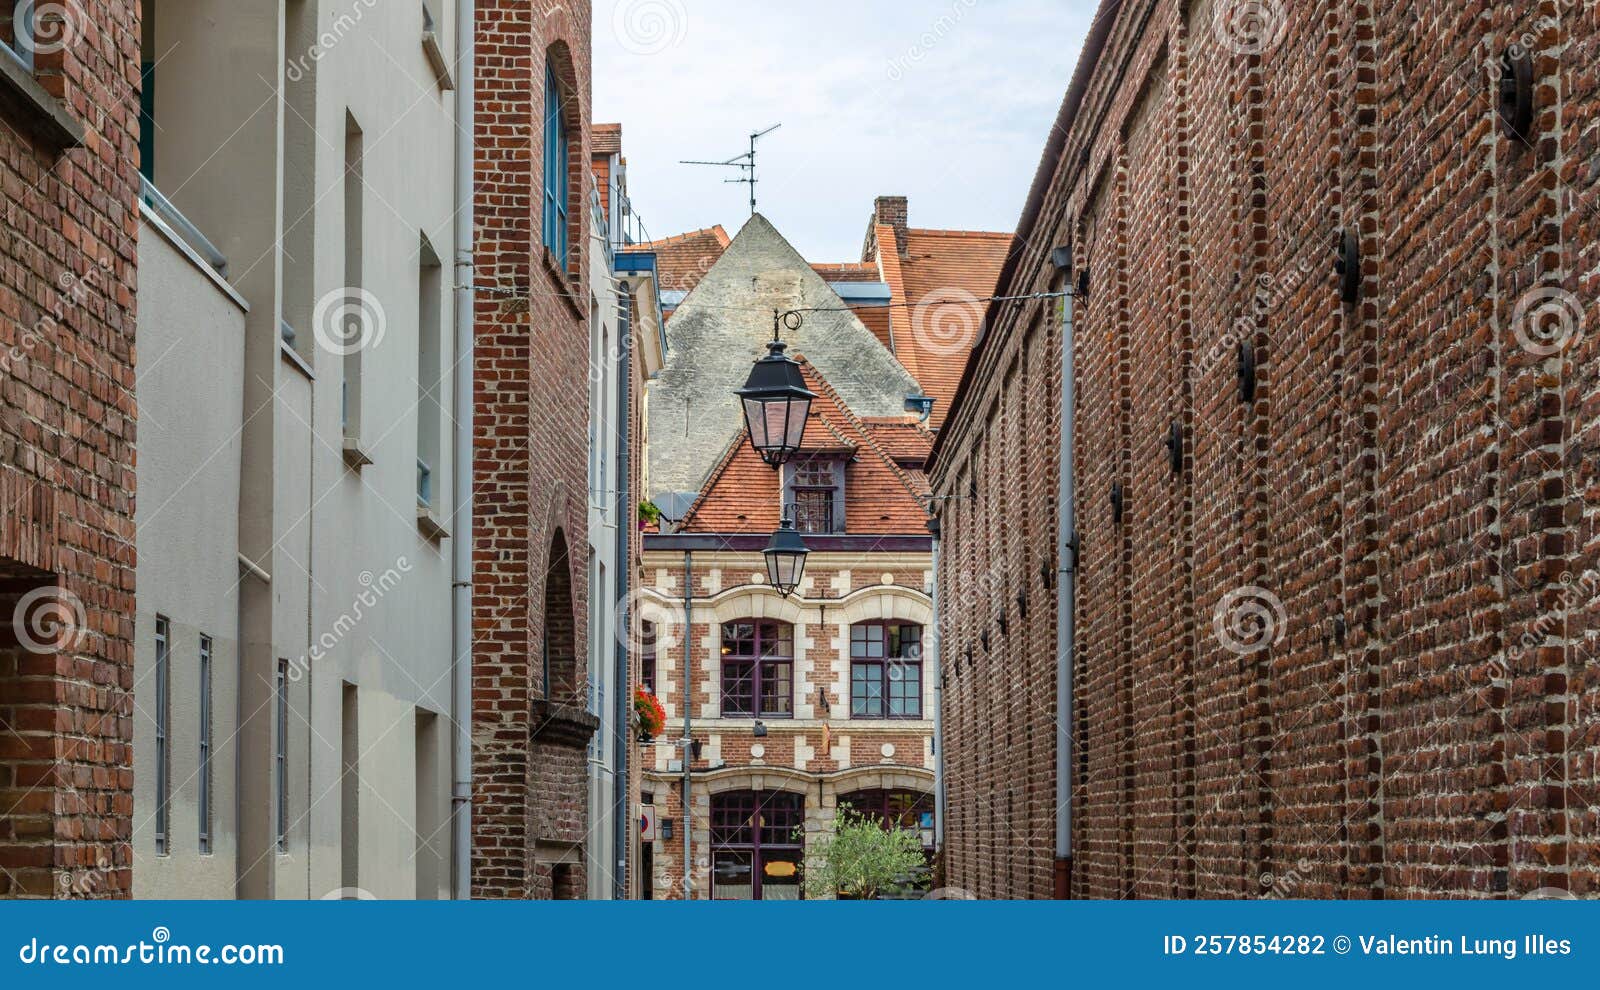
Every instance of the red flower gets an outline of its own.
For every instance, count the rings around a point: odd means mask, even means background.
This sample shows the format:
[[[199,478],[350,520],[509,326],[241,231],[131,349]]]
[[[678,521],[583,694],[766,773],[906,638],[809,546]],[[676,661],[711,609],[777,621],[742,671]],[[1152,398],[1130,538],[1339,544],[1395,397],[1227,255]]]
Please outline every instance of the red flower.
[[[661,733],[665,727],[666,719],[664,708],[654,694],[642,686],[636,688],[634,696],[634,710],[639,719],[642,731],[647,735],[653,737]]]

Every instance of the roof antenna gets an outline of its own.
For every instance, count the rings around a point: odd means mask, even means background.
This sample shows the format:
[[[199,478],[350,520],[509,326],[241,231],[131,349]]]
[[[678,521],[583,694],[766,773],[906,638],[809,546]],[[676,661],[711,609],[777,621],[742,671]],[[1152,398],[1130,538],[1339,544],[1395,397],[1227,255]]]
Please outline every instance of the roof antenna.
[[[756,148],[758,140],[782,126],[781,122],[761,131],[750,133],[749,138],[749,151],[724,161],[680,160],[680,164],[690,164],[737,168],[743,171],[739,178],[725,180],[726,183],[748,184],[750,192],[750,209],[752,217],[756,212],[756,186],[758,182],[756,170]]]

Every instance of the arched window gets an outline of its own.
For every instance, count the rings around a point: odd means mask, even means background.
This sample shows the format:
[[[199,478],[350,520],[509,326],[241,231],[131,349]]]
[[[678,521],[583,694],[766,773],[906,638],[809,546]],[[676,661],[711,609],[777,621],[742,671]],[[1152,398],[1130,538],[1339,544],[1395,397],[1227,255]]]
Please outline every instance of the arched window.
[[[858,791],[839,796],[838,803],[841,807],[847,805],[857,813],[875,820],[885,828],[899,828],[918,833],[925,849],[930,851],[934,843],[935,802],[932,794],[904,790],[871,789]]]
[[[742,791],[713,795],[711,806],[712,898],[718,900],[795,900],[801,897],[800,866],[803,853],[799,832],[804,820],[804,798],[798,794],[762,791]]]
[[[866,622],[851,627],[851,718],[870,718],[913,719],[922,717],[922,627],[917,624],[889,622]]]
[[[790,624],[769,620],[741,620],[723,624],[721,643],[722,667],[722,715],[734,717],[792,717],[793,633]]]
[[[568,214],[569,210],[569,141],[562,91],[551,59],[547,57],[544,100],[544,176],[543,241],[562,270],[567,270],[569,258]]]

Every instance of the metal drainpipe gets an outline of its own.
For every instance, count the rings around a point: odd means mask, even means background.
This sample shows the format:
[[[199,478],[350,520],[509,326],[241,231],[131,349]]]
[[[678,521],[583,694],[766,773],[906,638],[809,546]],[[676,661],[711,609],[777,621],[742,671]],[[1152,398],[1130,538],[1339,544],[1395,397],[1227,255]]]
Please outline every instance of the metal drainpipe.
[[[1055,840],[1055,894],[1058,900],[1071,897],[1072,852],[1072,763],[1074,699],[1073,674],[1076,557],[1078,544],[1075,526],[1075,384],[1074,380],[1073,295],[1063,296],[1063,322],[1060,455],[1061,470],[1058,500],[1058,545],[1059,579],[1057,593],[1057,724],[1056,797],[1058,810]]]
[[[617,282],[618,300],[619,370],[617,380],[617,430],[619,438],[615,476],[616,492],[614,509],[616,558],[614,566],[618,629],[613,637],[614,662],[614,725],[615,771],[613,775],[614,899],[622,900],[627,898],[627,861],[632,830],[628,826],[629,779],[628,758],[631,700],[627,643],[633,643],[629,600],[631,578],[629,554],[631,539],[629,501],[632,490],[629,440],[630,412],[632,313],[629,280]]]
[[[455,260],[455,327],[454,440],[452,452],[452,715],[453,733],[452,830],[452,894],[455,899],[471,898],[471,644],[472,467],[473,391],[473,338],[475,310],[473,241],[474,209],[473,197],[475,68],[474,51],[475,0],[457,0],[456,37]]]
[[[942,857],[944,849],[945,819],[947,804],[945,789],[945,747],[943,735],[943,693],[941,663],[942,652],[941,648],[942,624],[940,582],[940,562],[942,527],[940,519],[936,516],[929,519],[927,526],[932,535],[932,566],[933,572],[932,607],[934,635],[926,638],[929,648],[924,660],[932,680],[934,693],[934,735],[935,854]]]

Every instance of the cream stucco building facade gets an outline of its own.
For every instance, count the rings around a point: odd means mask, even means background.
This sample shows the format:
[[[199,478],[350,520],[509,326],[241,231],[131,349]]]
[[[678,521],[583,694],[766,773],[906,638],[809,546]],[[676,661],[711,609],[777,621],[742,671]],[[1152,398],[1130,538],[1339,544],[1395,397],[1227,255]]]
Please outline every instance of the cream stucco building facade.
[[[453,709],[452,544],[465,522],[453,503],[457,225],[467,221],[458,200],[454,0],[401,3],[373,0],[145,0],[144,11],[146,217],[140,237],[139,376],[140,427],[134,882],[137,897],[450,897],[452,880],[452,740],[461,720]]]

